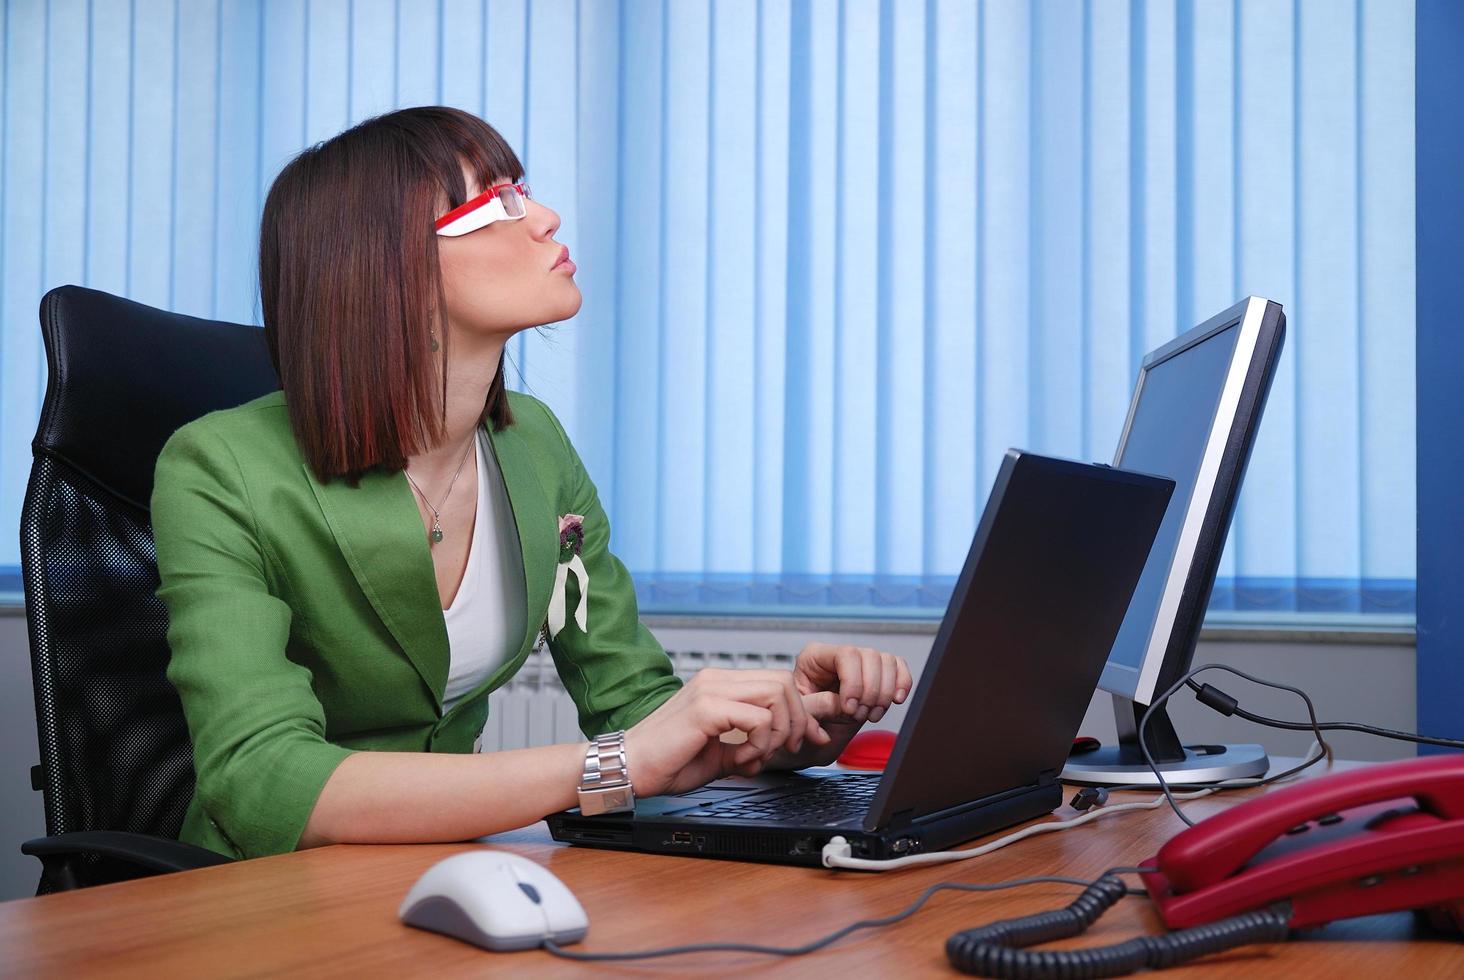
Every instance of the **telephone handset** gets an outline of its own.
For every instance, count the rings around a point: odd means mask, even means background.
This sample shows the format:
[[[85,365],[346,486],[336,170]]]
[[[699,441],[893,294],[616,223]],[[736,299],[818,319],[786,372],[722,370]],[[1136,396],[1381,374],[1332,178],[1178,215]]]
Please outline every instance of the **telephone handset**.
[[[1142,969],[1162,968],[1249,943],[1282,941],[1294,930],[1347,918],[1411,909],[1424,910],[1436,928],[1464,933],[1464,756],[1453,754],[1382,764],[1302,781],[1232,807],[1178,834],[1142,865],[1144,883],[1171,933],[1109,946],[1067,950],[1028,950],[1034,944],[1078,935],[1128,892],[1122,880],[1112,873],[1101,878],[1065,909],[1005,920],[951,935],[946,946],[948,960],[960,971],[991,977],[1112,977]]]
[[[1428,909],[1436,926],[1464,931],[1464,756],[1450,754],[1377,765],[1306,780],[1235,806],[1175,836],[1149,861],[1143,879],[1167,926],[1180,929],[1287,901],[1291,928],[1302,928],[1340,919],[1406,909]]]

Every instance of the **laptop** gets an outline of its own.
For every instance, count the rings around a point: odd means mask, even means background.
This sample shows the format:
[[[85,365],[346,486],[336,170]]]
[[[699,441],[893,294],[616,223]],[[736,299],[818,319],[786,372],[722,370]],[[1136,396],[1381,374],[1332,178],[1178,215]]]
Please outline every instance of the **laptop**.
[[[554,840],[593,847],[819,866],[823,846],[835,835],[848,839],[855,857],[882,859],[943,849],[1050,812],[1062,802],[1058,778],[1146,561],[1175,484],[1167,479],[1011,450],[1005,456],[884,773],[853,772],[829,768],[725,778],[684,794],[637,800],[634,812],[586,817],[571,809],[546,818]]]

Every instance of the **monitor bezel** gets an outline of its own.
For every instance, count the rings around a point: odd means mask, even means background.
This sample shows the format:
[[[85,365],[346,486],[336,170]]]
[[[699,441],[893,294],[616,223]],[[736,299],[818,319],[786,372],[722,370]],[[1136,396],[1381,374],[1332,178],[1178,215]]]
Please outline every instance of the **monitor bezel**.
[[[1141,704],[1149,704],[1158,691],[1180,677],[1190,663],[1221,558],[1231,519],[1284,334],[1284,317],[1279,304],[1252,295],[1144,356],[1112,465],[1120,467],[1149,372],[1157,366],[1233,327],[1239,330],[1191,496],[1175,549],[1170,557],[1163,592],[1137,669],[1108,659],[1100,677],[1099,688]]]

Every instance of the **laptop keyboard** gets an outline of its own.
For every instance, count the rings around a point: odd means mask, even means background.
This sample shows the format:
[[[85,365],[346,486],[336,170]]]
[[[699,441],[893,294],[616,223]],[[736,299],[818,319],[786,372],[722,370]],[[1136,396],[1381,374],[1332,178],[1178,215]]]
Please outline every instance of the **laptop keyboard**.
[[[825,825],[862,817],[868,809],[881,778],[879,773],[838,774],[818,779],[817,785],[805,791],[774,798],[741,797],[696,809],[678,816],[706,817],[721,820],[775,821]]]

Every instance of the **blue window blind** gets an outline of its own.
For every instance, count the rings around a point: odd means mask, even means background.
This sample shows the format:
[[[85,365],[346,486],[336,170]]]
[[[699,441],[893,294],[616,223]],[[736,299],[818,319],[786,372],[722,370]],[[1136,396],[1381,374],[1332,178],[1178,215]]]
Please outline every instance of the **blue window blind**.
[[[1212,609],[1411,614],[1414,594],[1414,5],[1393,0],[986,2],[608,2],[471,0],[314,2],[17,0],[5,5],[0,341],[0,514],[16,528],[45,372],[34,310],[46,287],[74,281],[193,315],[257,322],[254,241],[264,191],[291,154],[370,115],[399,106],[444,102],[484,115],[522,154],[537,197],[559,211],[586,303],[573,322],[524,333],[511,344],[515,386],[545,398],[562,417],[598,485],[646,608],[935,616],[945,604],[1002,452],[1008,445],[1086,459],[1111,460],[1141,354],[1249,293],[1284,303],[1290,332],[1221,570]],[[0,562],[16,562],[14,534]]]

